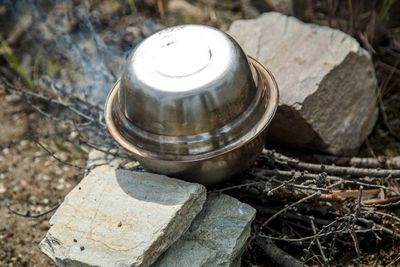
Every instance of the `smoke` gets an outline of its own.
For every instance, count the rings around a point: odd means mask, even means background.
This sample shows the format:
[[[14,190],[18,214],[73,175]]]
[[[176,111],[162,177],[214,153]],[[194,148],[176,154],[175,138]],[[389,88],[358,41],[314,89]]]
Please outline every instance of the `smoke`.
[[[97,105],[102,105],[110,88],[120,75],[126,58],[130,50],[136,46],[142,39],[161,28],[150,18],[144,18],[131,13],[129,3],[113,1],[99,2],[96,7],[88,1],[43,1],[22,0],[5,2],[9,17],[15,22],[12,31],[22,32],[21,36],[14,37],[10,41],[23,43],[23,47],[28,47],[29,51],[24,52],[30,53],[41,68],[40,74],[35,83],[47,85],[51,84],[64,94],[72,94]]]

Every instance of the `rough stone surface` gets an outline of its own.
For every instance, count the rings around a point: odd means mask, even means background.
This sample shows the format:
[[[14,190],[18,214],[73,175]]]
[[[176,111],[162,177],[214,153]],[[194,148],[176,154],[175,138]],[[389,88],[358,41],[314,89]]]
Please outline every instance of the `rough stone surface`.
[[[195,219],[187,232],[159,258],[153,267],[179,267],[183,266],[187,267],[214,266],[240,266],[240,259],[247,240],[250,235],[250,227],[255,215],[255,209],[248,205],[226,195],[212,196],[208,198],[201,213]]]
[[[182,181],[164,176],[149,173],[120,170],[107,166],[102,166],[96,168],[77,185],[67,196],[50,221],[51,227],[46,236],[40,244],[41,250],[51,258],[59,266],[149,266],[172,244],[186,231],[195,217],[201,210],[206,198],[206,189],[201,185]]]
[[[377,83],[371,59],[368,53],[362,49],[356,40],[343,32],[326,27],[303,23],[295,18],[286,16],[279,13],[271,12],[261,15],[258,19],[236,21],[231,25],[229,32],[241,45],[246,53],[254,57],[270,69],[276,78],[280,91],[280,106],[270,128],[270,138],[275,141],[293,146],[305,147],[335,154],[349,154],[358,148],[368,135],[372,129],[377,117],[376,94]]]

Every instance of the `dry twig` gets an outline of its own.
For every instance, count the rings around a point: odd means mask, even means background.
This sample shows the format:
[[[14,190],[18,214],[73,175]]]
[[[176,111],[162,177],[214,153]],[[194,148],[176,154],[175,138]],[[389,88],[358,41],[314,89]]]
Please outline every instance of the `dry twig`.
[[[56,210],[60,205],[61,204],[58,204],[54,206],[43,212],[39,213],[33,214],[29,211],[23,212],[21,212],[17,210],[13,209],[9,203],[7,203],[7,209],[12,213],[18,216],[29,218],[38,218],[48,214]]]
[[[295,258],[291,256],[279,248],[270,241],[264,239],[258,238],[256,238],[256,243],[262,248],[266,255],[270,258],[276,263],[281,266],[288,267],[301,267],[306,266],[306,265]]]

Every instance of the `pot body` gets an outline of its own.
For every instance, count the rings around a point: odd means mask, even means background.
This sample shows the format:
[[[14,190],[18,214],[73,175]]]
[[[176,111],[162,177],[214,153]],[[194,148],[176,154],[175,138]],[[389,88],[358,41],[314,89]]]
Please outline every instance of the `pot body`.
[[[197,182],[206,185],[216,184],[224,181],[238,174],[251,166],[251,165],[262,151],[265,141],[267,128],[256,137],[247,143],[240,147],[220,155],[214,156],[210,158],[193,161],[175,161],[158,159],[146,157],[142,157],[138,155],[134,155],[134,156],[144,168],[150,171],[175,177],[191,182]]]
[[[276,111],[279,101],[278,87],[271,73],[255,59],[248,57],[234,40],[222,31],[207,26],[195,25],[185,25],[163,30],[145,40],[131,53],[122,76],[112,88],[106,102],[105,111],[105,119],[108,130],[115,140],[138,160],[144,168],[150,171],[208,185],[221,182],[248,168],[262,150],[265,142],[266,130]]]

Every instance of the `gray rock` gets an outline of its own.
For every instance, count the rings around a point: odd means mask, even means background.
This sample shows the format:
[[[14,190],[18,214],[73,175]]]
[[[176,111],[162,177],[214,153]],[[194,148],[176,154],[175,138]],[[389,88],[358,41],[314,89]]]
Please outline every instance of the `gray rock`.
[[[354,38],[340,31],[326,27],[303,23],[295,18],[286,16],[279,13],[272,12],[264,14],[257,19],[236,21],[231,25],[229,32],[241,45],[247,54],[254,57],[270,69],[276,78],[280,91],[280,106],[270,128],[270,139],[291,146],[305,147],[335,154],[350,154],[359,147],[371,131],[376,121],[377,113],[376,97],[377,91],[377,84],[373,66],[370,55],[362,48]]]
[[[195,217],[201,210],[206,198],[206,190],[202,185],[190,183],[160,175],[142,172],[134,172],[123,170],[117,170],[113,167],[102,166],[96,168],[77,185],[67,196],[50,221],[51,227],[46,236],[40,244],[41,250],[51,258],[57,266],[149,266],[171,245],[186,231]]]
[[[250,235],[250,227],[255,215],[255,209],[248,205],[226,195],[212,196],[208,198],[201,213],[195,219],[187,232],[159,258],[153,267],[179,267],[183,266],[187,267],[214,266],[240,266],[240,259],[247,240]]]

